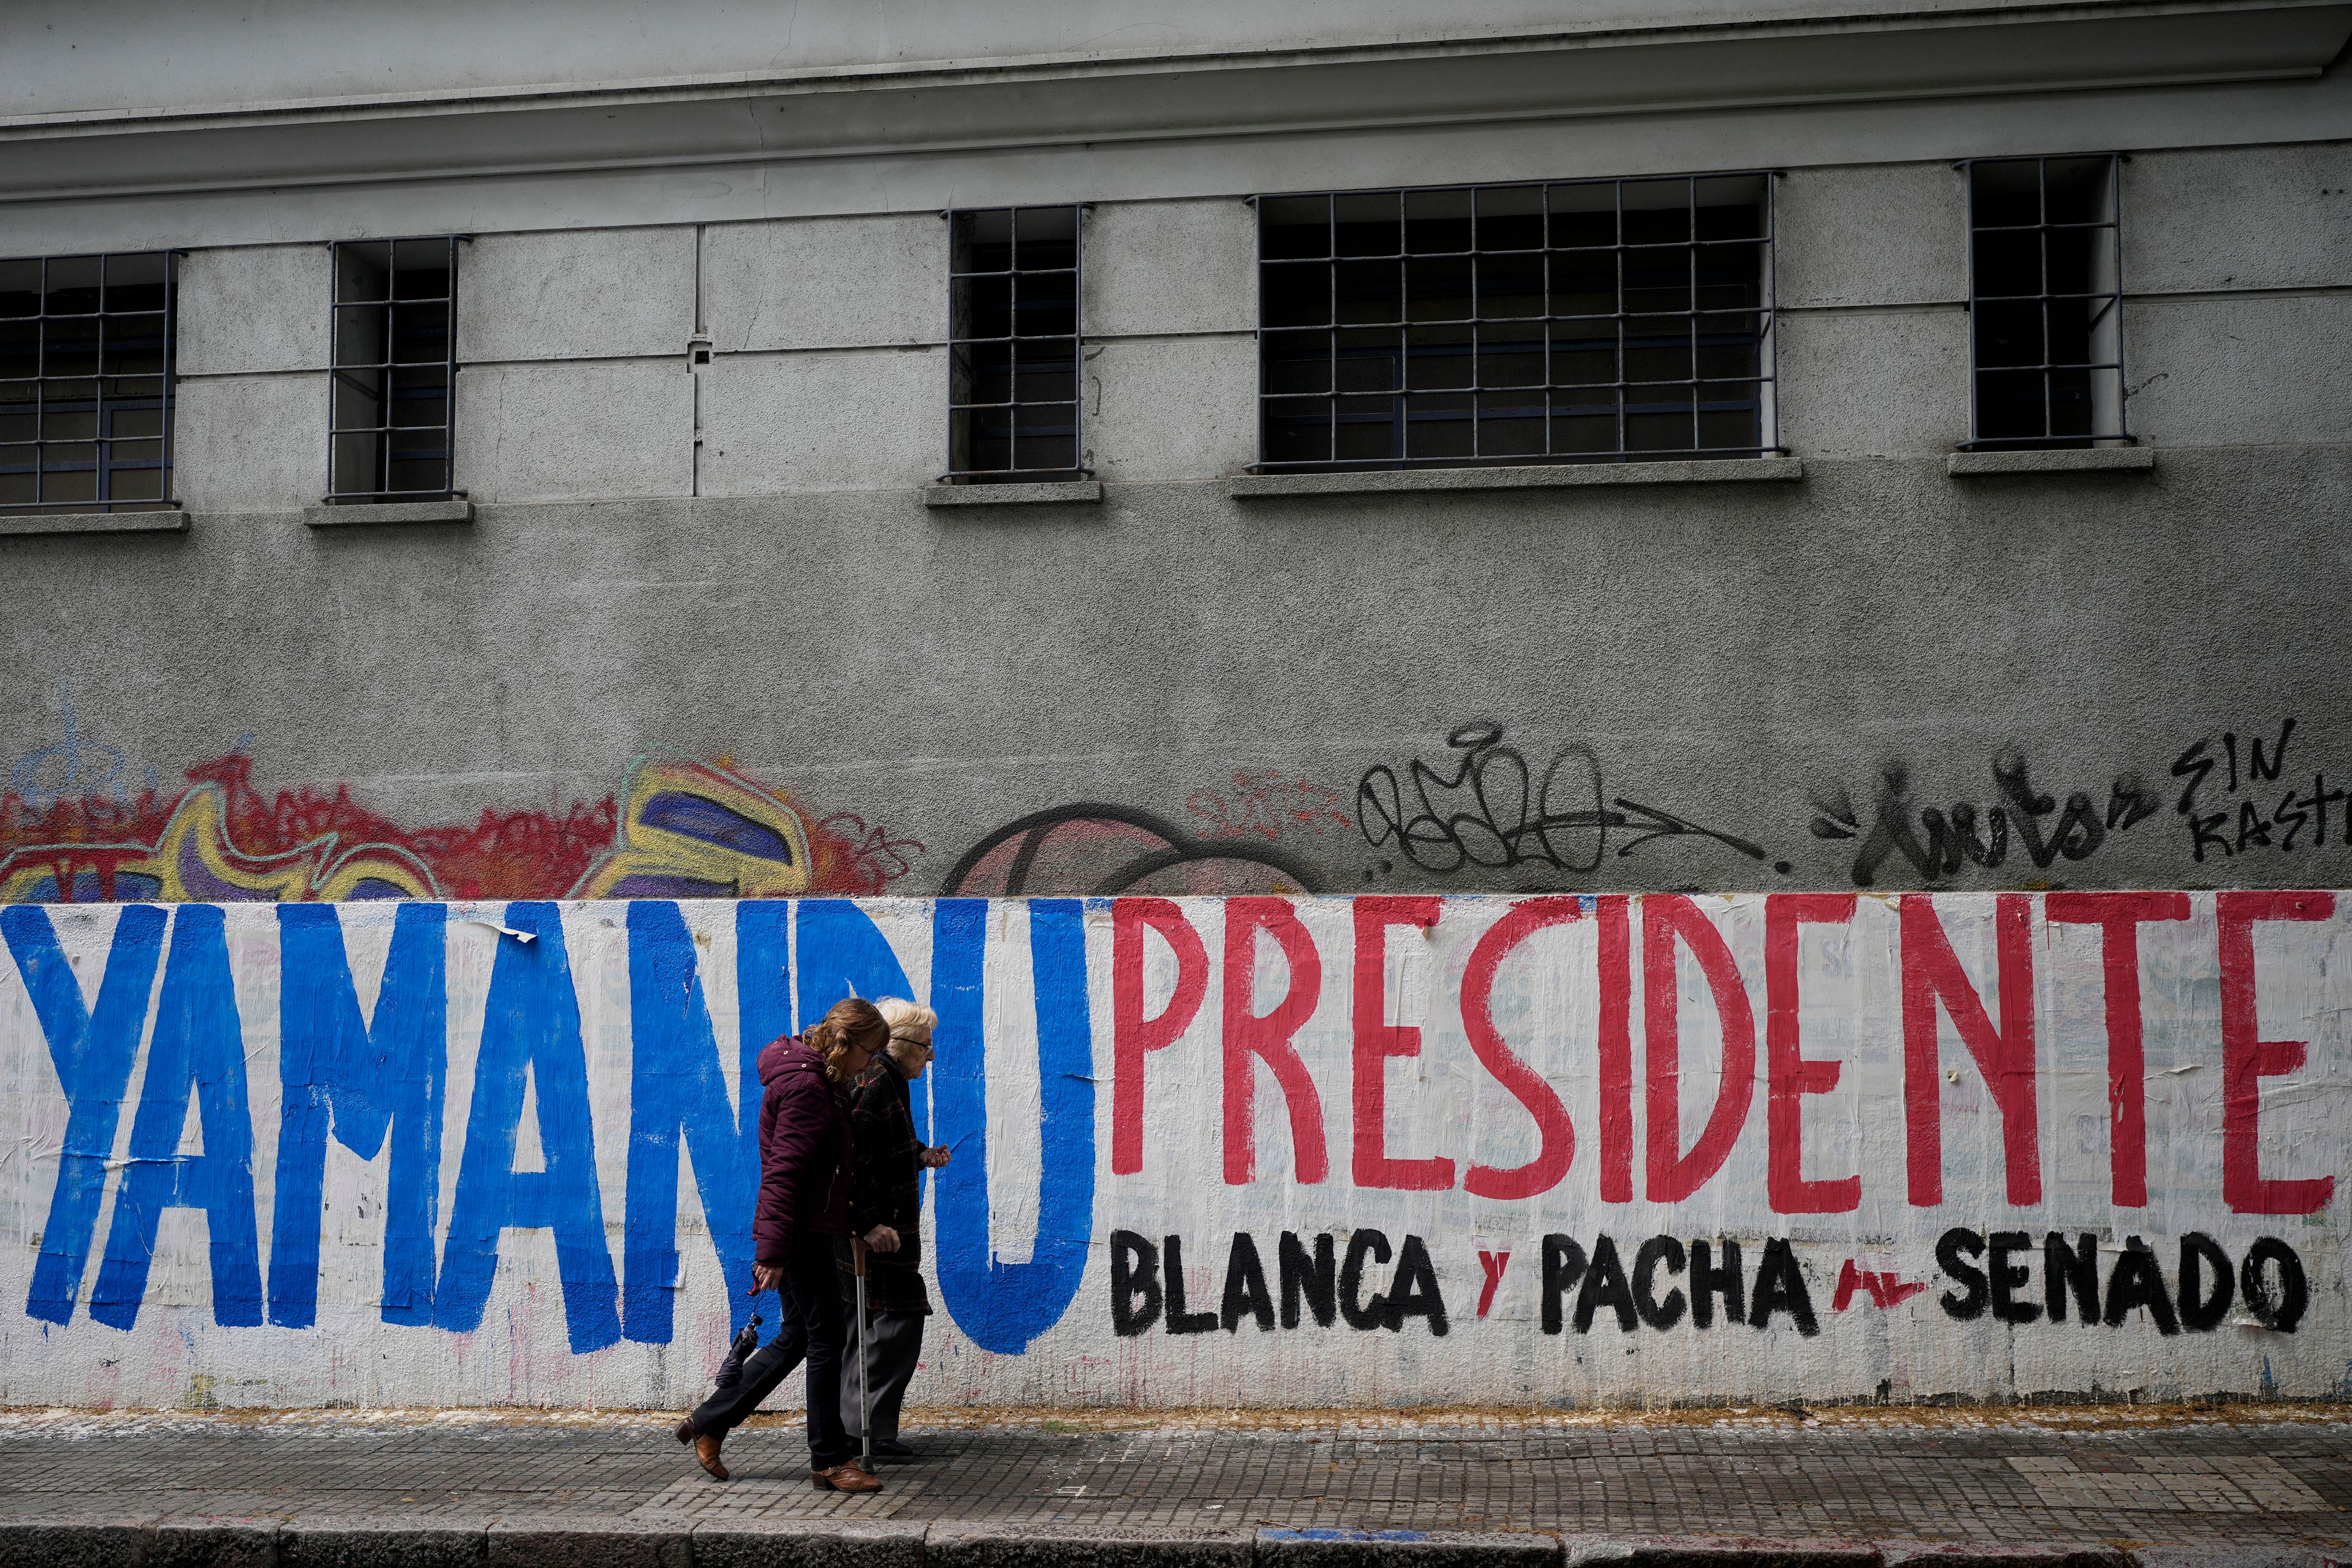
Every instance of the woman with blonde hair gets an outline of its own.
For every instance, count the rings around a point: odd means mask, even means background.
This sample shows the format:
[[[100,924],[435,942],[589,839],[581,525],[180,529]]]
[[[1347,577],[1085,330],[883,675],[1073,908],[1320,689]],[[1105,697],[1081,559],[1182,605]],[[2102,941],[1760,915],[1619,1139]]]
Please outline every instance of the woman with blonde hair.
[[[898,1458],[913,1458],[913,1450],[898,1440],[898,1422],[904,1394],[919,1362],[925,1320],[931,1310],[920,1273],[920,1172],[948,1164],[949,1150],[921,1142],[912,1120],[909,1083],[921,1077],[931,1060],[936,1013],[904,998],[882,998],[876,1005],[889,1029],[885,1052],[854,1083],[849,1111],[855,1149],[851,1216],[853,1228],[868,1242],[868,1300],[856,1330],[856,1349],[842,1362],[841,1404],[853,1442],[869,1434],[861,1417],[869,1414],[873,1454]],[[854,1248],[847,1239],[836,1244],[842,1294],[856,1311]]]
[[[778,1292],[782,1324],[774,1338],[744,1362],[739,1381],[717,1391],[675,1429],[706,1470],[722,1481],[729,1478],[719,1455],[722,1442],[805,1357],[808,1433],[814,1486],[819,1490],[872,1492],[882,1483],[858,1464],[842,1420],[839,1397],[845,1324],[835,1276],[835,1243],[848,1237],[852,1153],[847,1093],[888,1038],[889,1027],[873,1004],[853,997],[837,1004],[801,1037],[781,1037],[763,1049],[757,1065],[764,1089],[759,1126],[761,1180],[753,1225],[753,1290]]]

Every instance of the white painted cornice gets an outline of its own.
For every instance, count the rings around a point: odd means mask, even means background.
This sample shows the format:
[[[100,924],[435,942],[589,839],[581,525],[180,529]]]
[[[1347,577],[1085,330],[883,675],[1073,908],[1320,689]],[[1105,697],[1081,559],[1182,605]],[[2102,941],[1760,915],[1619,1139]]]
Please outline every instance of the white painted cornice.
[[[1675,24],[1571,26],[1504,34],[1276,48],[1187,48],[1011,56],[967,61],[849,61],[759,72],[544,85],[465,86],[171,109],[103,109],[0,116],[0,202],[341,185],[499,175],[550,174],[1373,129],[2315,77],[2340,53],[2352,31],[2352,4],[2240,0],[2097,4],[1969,5]]]

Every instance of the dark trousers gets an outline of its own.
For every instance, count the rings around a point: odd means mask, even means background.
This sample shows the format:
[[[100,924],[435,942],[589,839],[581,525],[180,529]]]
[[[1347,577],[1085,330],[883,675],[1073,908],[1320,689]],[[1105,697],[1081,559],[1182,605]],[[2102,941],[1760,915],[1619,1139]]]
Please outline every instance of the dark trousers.
[[[693,1424],[701,1434],[720,1438],[749,1416],[795,1367],[806,1359],[807,1432],[813,1468],[828,1468],[852,1457],[855,1450],[843,1426],[840,1405],[841,1368],[845,1360],[846,1317],[841,1306],[832,1237],[800,1237],[792,1244],[778,1292],[782,1322],[776,1336],[747,1360],[735,1387],[717,1391],[692,1414]]]
[[[925,1313],[872,1313],[866,1326],[862,1343],[844,1359],[841,1369],[840,1402],[845,1428],[854,1444],[866,1434],[860,1424],[860,1395],[871,1398],[871,1436],[879,1440],[895,1440],[898,1435],[900,1411],[906,1391],[919,1361],[926,1319]],[[862,1360],[871,1391],[860,1389],[859,1366]],[[853,1338],[858,1337],[856,1324],[852,1324]]]

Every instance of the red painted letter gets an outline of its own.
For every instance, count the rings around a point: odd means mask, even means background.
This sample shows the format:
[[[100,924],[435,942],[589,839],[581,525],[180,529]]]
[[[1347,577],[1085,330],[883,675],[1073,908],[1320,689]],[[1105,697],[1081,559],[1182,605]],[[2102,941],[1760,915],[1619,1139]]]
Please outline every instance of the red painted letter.
[[[1296,1031],[1313,1012],[1320,993],[1320,961],[1311,937],[1286,900],[1272,897],[1242,897],[1226,901],[1223,1018],[1224,1167],[1228,1184],[1243,1184],[1254,1180],[1254,1058],[1262,1059],[1274,1074],[1288,1108],[1297,1181],[1307,1185],[1320,1183],[1328,1173],[1328,1158],[1318,1094],[1291,1040]],[[1262,929],[1274,936],[1290,970],[1286,994],[1267,1015],[1254,1014],[1255,935]]]
[[[2187,920],[2190,910],[2187,894],[2176,892],[2058,892],[2046,895],[2043,910],[2048,921],[2100,925],[2103,931],[2104,990],[2111,1121],[2111,1202],[2123,1207],[2147,1205],[2146,1096],[2137,924],[2148,921]]]
[[[2041,1202],[2030,903],[2026,894],[2000,894],[1996,907],[1997,979],[2001,1026],[1996,1032],[1980,999],[1949,944],[1928,894],[1904,895],[1900,913],[1909,1197],[1915,1206],[1935,1206],[1942,1202],[1940,1089],[1937,1010],[1940,1003],[1970,1054],[2001,1112],[2008,1201],[2016,1205]]]
[[[1448,1158],[1391,1159],[1385,1146],[1385,1063],[1390,1058],[1417,1058],[1422,1045],[1418,1026],[1386,1023],[1385,948],[1387,928],[1401,924],[1426,930],[1440,919],[1441,900],[1433,895],[1414,896],[1360,896],[1352,900],[1355,937],[1352,995],[1352,1176],[1357,1186],[1416,1191],[1445,1190],[1454,1184],[1454,1163]]]
[[[1859,1207],[1860,1176],[1809,1181],[1802,1176],[1802,1096],[1830,1092],[1840,1080],[1843,1063],[1833,1060],[1809,1060],[1801,1055],[1799,1006],[1799,927],[1801,922],[1850,923],[1856,908],[1856,895],[1845,894],[1772,894],[1766,899],[1766,974],[1768,1074],[1768,1195],[1772,1211],[1780,1214],[1847,1213]]]
[[[2255,968],[2250,927],[2259,921],[2322,921],[2335,912],[2332,892],[2223,892],[2217,896],[2221,1000],[2223,1109],[2223,1198],[2234,1213],[2279,1215],[2313,1213],[2326,1206],[2332,1196],[2333,1176],[2292,1180],[2265,1180],[2259,1173],[2260,1078],[2294,1072],[2305,1064],[2307,1042],[2259,1040]]]
[[[1648,1197],[1652,1203],[1681,1201],[1695,1193],[1727,1159],[1752,1102],[1757,1061],[1753,1008],[1727,944],[1696,905],[1684,895],[1653,894],[1643,898],[1645,1036],[1647,1044]],[[1686,1155],[1680,1155],[1677,940],[1691,949],[1712,992],[1722,1031],[1722,1070],[1716,1103],[1697,1142]]]
[[[1598,898],[1600,1008],[1598,1052],[1599,1072],[1600,1195],[1604,1202],[1626,1203],[1633,1201],[1633,1055],[1630,1021],[1632,983],[1630,919],[1627,899],[1622,895],[1605,895]]]
[[[1575,920],[1580,913],[1580,899],[1553,897],[1522,901],[1482,935],[1470,956],[1462,983],[1462,1015],[1468,1041],[1483,1065],[1528,1110],[1538,1129],[1539,1143],[1535,1158],[1520,1167],[1505,1169],[1473,1163],[1465,1175],[1464,1187],[1474,1195],[1499,1200],[1535,1196],[1556,1185],[1571,1165],[1574,1149],[1573,1129],[1559,1095],[1545,1079],[1518,1058],[1501,1037],[1492,1017],[1492,992],[1496,971],[1502,960],[1538,930]]]
[[[1114,1174],[1134,1174],[1141,1170],[1145,1056],[1177,1040],[1196,1016],[1205,993],[1208,964],[1202,940],[1173,901],[1150,898],[1121,898],[1113,902],[1113,1007],[1114,1073],[1111,1168]],[[1155,1019],[1144,1018],[1144,931],[1147,928],[1159,933],[1171,946],[1178,964],[1174,991],[1164,1011]]]

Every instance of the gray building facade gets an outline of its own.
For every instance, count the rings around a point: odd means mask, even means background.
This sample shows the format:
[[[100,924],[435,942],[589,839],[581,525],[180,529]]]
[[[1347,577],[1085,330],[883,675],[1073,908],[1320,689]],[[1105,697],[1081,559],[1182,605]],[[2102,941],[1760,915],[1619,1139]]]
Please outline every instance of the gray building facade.
[[[0,21],[0,577],[8,586],[0,704],[0,899],[1462,889],[2330,886],[2352,865],[2352,724],[2343,713],[2352,456],[2352,5],[2278,4],[1763,5],[1141,5],[667,7],[657,37],[627,7],[18,5]],[[1075,365],[1003,383],[1055,407],[1043,461],[965,461],[950,405],[1000,402],[978,357],[991,215],[1075,210]],[[389,422],[354,373],[402,310],[395,239],[440,246],[442,388],[401,477],[330,432]],[[149,315],[168,275],[169,361],[107,359],[89,325]],[[1994,326],[2041,321],[2030,353]]]

